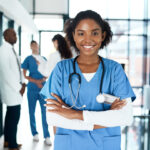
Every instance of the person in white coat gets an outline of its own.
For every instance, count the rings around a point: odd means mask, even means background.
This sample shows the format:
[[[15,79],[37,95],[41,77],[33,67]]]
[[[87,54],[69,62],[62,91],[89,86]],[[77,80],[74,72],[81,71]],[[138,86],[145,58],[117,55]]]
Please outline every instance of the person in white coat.
[[[3,35],[6,42],[0,47],[0,86],[1,84],[0,89],[2,103],[6,104],[7,108],[5,119],[4,130],[4,145],[5,149],[7,147],[11,150],[19,150],[21,144],[17,144],[16,136],[17,134],[17,127],[20,117],[20,113],[22,98],[23,95],[25,90],[25,84],[22,84],[22,76],[19,59],[13,47],[17,40],[16,34],[14,30],[10,28],[4,31]]]
[[[38,71],[43,75],[47,77],[49,77],[52,71],[58,62],[62,60],[63,59],[67,59],[72,57],[72,53],[68,46],[67,42],[63,36],[59,34],[56,34],[52,39],[52,41],[56,50],[55,52],[50,55],[48,61],[42,62],[41,62],[37,60],[38,66]]]

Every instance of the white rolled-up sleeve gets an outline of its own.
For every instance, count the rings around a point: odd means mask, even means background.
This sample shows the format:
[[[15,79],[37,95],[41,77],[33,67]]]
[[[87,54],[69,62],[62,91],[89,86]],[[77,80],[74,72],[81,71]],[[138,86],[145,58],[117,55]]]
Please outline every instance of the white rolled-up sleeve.
[[[68,129],[77,130],[87,130],[92,131],[93,129],[93,125],[85,122],[83,120],[73,119],[68,119],[61,116],[57,114],[49,112],[47,112],[47,119],[48,125],[55,126]]]
[[[127,126],[131,125],[131,124],[133,120],[133,112],[131,99],[126,99],[127,103],[122,109],[118,110],[114,110],[100,111],[83,111],[83,118],[84,122],[89,123],[87,124],[99,125],[108,127],[123,126]]]

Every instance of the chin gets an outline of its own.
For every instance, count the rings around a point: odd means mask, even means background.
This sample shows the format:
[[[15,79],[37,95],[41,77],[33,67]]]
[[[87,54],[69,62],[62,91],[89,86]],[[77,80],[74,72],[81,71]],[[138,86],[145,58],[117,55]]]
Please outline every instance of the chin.
[[[85,56],[92,56],[96,54],[93,53],[81,53]]]

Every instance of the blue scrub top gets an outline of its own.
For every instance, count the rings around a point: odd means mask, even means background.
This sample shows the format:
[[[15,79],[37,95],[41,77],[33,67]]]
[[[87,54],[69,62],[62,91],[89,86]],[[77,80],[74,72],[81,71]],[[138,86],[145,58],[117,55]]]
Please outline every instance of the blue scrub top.
[[[110,128],[97,129],[92,131],[68,130],[70,129],[57,128],[57,133],[56,131],[54,146],[55,150],[80,150],[78,149],[85,150],[121,150],[121,136],[120,127],[114,127]],[[110,94],[119,97],[123,99],[131,97],[132,101],[135,100],[136,97],[131,87],[127,77],[121,65],[115,61],[103,58],[105,70],[104,75],[102,90],[103,93]],[[68,59],[62,61],[57,64],[51,75],[46,83],[42,89],[40,93],[44,98],[50,98],[55,99],[49,93],[54,93],[58,95],[67,105],[72,106],[72,102],[70,92],[68,80],[71,73],[73,73],[73,59]],[[105,111],[110,109],[110,104],[98,103],[96,100],[96,96],[99,94],[100,84],[102,73],[102,65],[101,62],[93,78],[88,82],[84,77],[76,61],[75,68],[76,66],[76,72],[80,74],[81,78],[81,86],[79,92],[79,96],[76,105],[80,107],[84,105],[87,106],[81,110],[98,111]],[[72,79],[72,83],[71,85],[73,90],[73,94],[74,100],[77,93],[78,87],[78,79],[75,74]]]
[[[21,68],[22,68],[29,71],[29,76],[34,79],[42,79],[44,77],[38,70],[38,66],[36,62],[36,59],[31,55],[27,57],[26,57],[24,61],[21,66]],[[29,92],[30,90],[33,91],[39,91],[42,89],[38,88],[38,87],[35,83],[31,82],[29,82],[27,86]],[[41,83],[44,85],[45,82]]]

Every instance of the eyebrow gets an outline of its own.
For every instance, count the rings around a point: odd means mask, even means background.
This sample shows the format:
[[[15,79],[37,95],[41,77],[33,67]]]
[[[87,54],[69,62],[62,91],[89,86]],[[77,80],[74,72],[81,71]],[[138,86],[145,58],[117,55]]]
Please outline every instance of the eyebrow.
[[[92,31],[96,31],[101,29],[99,28],[95,28],[97,29],[93,29]]]
[[[93,29],[92,31],[97,31],[101,29],[99,28],[95,28],[97,29]],[[79,29],[76,31],[81,32],[86,31],[84,30]]]

